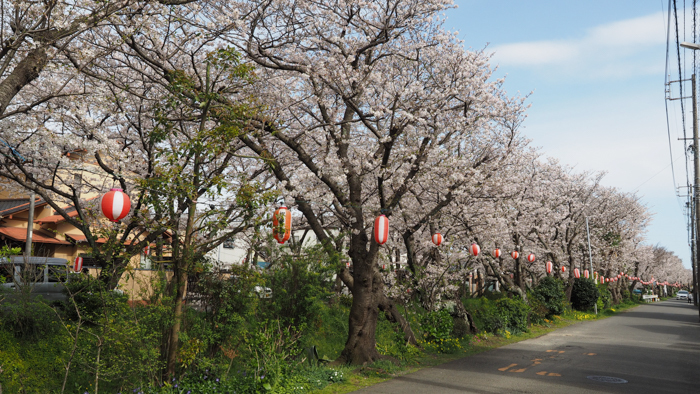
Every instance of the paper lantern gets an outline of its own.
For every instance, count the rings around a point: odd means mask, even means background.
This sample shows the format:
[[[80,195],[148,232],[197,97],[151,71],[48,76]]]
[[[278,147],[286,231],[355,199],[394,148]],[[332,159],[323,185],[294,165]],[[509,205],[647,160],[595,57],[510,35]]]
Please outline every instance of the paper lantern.
[[[127,216],[130,210],[131,204],[128,195],[119,188],[113,188],[103,196],[101,200],[101,209],[104,216],[112,222],[117,222]]]
[[[289,239],[291,235],[291,231],[292,219],[290,210],[283,206],[276,210],[273,216],[273,235],[279,244],[283,244]]]
[[[536,258],[536,257],[533,253],[529,253],[531,254],[528,254],[527,259],[528,262],[534,262]]]
[[[436,246],[440,246],[443,241],[443,236],[439,233],[434,233],[432,237],[432,241]]]
[[[385,270],[386,268],[386,264],[382,264],[382,270]]]
[[[562,273],[566,272],[566,268],[567,267],[563,266],[561,268]]]
[[[83,263],[83,257],[76,257],[73,269],[74,269],[74,272],[80,272],[82,271]]]
[[[148,245],[144,247],[143,254],[147,256],[150,254],[150,245]]]
[[[609,282],[610,281],[609,278],[605,278],[605,282]]]
[[[584,270],[584,278],[589,279],[589,272],[588,270]]]
[[[576,279],[580,278],[580,272],[578,268],[575,268],[574,271],[574,275]]]
[[[495,258],[500,258],[501,254],[501,250],[497,248],[492,252],[492,256]]]
[[[374,237],[376,242],[380,245],[382,245],[387,242],[388,238],[389,222],[387,217],[382,214],[375,219],[374,228]]]
[[[550,261],[549,260],[546,264],[546,270],[547,274],[548,274],[552,273],[553,267],[553,263]]]
[[[480,252],[480,246],[475,243],[473,243],[470,247],[470,253],[474,256],[478,256],[478,255]]]
[[[519,252],[517,251],[513,251],[511,254],[511,255],[513,259],[517,259],[519,255]]]
[[[602,276],[598,277],[600,278],[600,284],[604,284],[605,282],[605,278]]]

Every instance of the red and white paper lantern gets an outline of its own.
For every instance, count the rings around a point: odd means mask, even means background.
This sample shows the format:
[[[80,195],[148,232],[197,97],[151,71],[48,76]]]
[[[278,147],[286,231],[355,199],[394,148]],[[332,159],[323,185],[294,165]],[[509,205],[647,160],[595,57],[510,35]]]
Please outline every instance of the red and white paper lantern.
[[[600,284],[604,284],[606,282],[606,278],[602,276],[598,277],[600,278]]]
[[[131,205],[130,200],[127,194],[123,192],[123,190],[119,188],[113,188],[103,196],[101,200],[101,209],[104,216],[112,222],[117,222],[127,216],[130,210]]]
[[[546,266],[546,270],[547,274],[551,274],[553,269],[553,263],[551,261],[547,261]]]
[[[436,246],[440,246],[443,241],[443,236],[439,233],[434,233],[432,237],[432,241]]]
[[[473,256],[477,257],[480,252],[480,248],[478,244],[474,243],[470,246],[470,252]]]
[[[150,245],[146,245],[144,248],[143,253],[146,257],[147,256],[150,254]]]
[[[497,248],[492,252],[492,256],[495,258],[500,258],[501,254],[501,250]]]
[[[563,266],[561,268],[562,273],[566,272],[566,268],[567,267]]]
[[[515,251],[511,252],[511,255],[513,259],[517,259],[519,257],[519,253],[518,251]]]
[[[589,272],[588,270],[584,270],[584,278],[589,279]]]
[[[580,272],[578,268],[575,268],[574,271],[574,275],[576,279],[580,278]]]
[[[76,257],[75,260],[73,270],[74,268],[74,272],[80,272],[82,271],[83,263],[83,257]]]
[[[376,242],[380,245],[382,245],[387,242],[388,238],[389,222],[387,217],[382,214],[375,219],[374,228],[374,237]]]
[[[530,262],[534,262],[536,258],[536,256],[532,253],[531,253],[527,255],[527,261]]]
[[[289,239],[291,235],[291,231],[292,219],[290,210],[283,206],[276,210],[273,216],[273,236],[279,244],[283,244]]]

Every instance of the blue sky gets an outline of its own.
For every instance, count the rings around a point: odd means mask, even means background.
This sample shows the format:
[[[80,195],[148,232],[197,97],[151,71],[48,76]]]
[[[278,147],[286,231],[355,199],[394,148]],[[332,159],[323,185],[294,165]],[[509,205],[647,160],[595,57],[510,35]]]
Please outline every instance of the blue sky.
[[[667,0],[645,1],[596,1],[510,1],[500,0],[482,1],[456,0],[458,8],[447,13],[446,28],[458,31],[467,48],[493,52],[492,66],[498,66],[496,77],[506,76],[505,89],[512,95],[533,93],[529,100],[530,108],[523,132],[545,153],[579,170],[605,171],[604,184],[628,192],[636,192],[654,215],[647,237],[647,243],[661,245],[675,252],[690,268],[690,255],[685,219],[682,208],[685,198],[677,198],[671,171],[666,119],[664,86],[665,78]],[[677,182],[684,186],[686,176],[682,142],[676,140],[682,135],[680,106],[676,100],[669,106],[673,155]],[[690,11],[685,30],[690,31]],[[677,64],[671,77],[678,78]]]

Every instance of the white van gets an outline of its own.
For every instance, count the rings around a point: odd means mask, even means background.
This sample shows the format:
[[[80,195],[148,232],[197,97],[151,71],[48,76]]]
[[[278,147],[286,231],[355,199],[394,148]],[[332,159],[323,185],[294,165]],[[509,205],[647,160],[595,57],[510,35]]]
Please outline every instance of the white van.
[[[65,287],[64,283],[68,280],[69,273],[66,259],[34,256],[31,257],[19,256],[0,257],[0,276],[4,277],[5,282],[0,285],[3,289],[10,290],[8,289],[20,290],[24,286],[29,286],[32,294],[40,295],[49,302],[63,300],[67,299],[64,292]]]

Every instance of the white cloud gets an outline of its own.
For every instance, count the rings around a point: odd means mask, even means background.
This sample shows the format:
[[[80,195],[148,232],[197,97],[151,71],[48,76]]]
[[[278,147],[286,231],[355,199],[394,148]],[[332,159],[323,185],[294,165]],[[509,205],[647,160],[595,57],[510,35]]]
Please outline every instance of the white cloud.
[[[663,60],[652,65],[648,64],[639,58],[658,48],[665,43],[666,33],[663,14],[659,12],[651,15],[609,23],[588,29],[582,37],[568,39],[548,40],[515,43],[499,45],[494,48],[494,61],[502,66],[536,67],[541,71],[548,71],[548,66],[552,66],[560,73],[573,72],[577,74],[599,77],[613,77],[623,75],[635,75],[656,73],[663,70]]]

